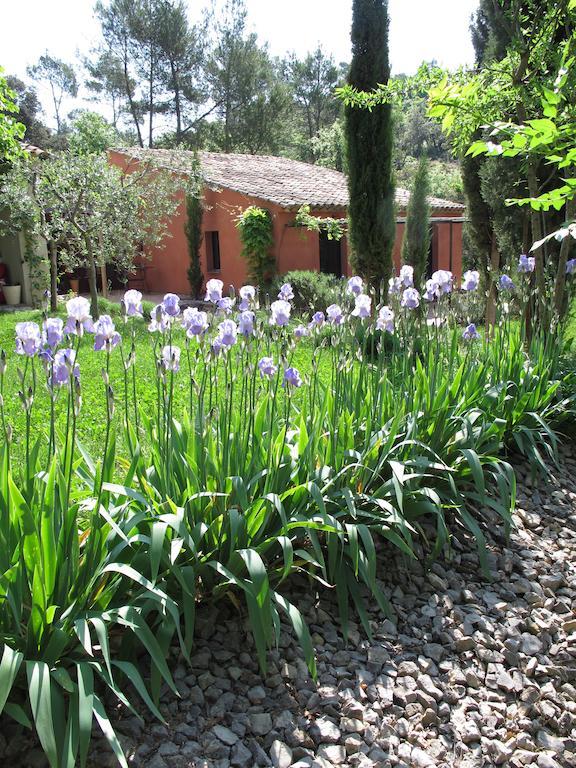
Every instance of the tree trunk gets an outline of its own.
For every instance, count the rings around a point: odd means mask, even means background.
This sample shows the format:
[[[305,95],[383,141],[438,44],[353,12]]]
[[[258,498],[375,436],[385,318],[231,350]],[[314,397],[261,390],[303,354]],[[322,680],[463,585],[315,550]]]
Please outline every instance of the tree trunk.
[[[149,81],[149,144],[149,148],[153,148],[153,130],[154,88],[153,80],[154,76],[153,45],[150,45],[150,58]]]
[[[50,263],[50,307],[53,312],[57,311],[57,293],[58,285],[57,262],[57,250],[55,241],[50,241],[49,245]]]
[[[174,104],[176,119],[176,142],[178,146],[181,143],[182,137],[182,119],[181,114],[180,91],[178,77],[174,62],[170,62],[174,94]]]
[[[87,234],[85,237],[85,242],[88,259],[88,274],[91,302],[91,314],[94,319],[98,319],[99,315],[98,304],[97,275],[96,268],[96,263],[90,238]]]
[[[562,240],[554,289],[554,306],[557,317],[561,320],[566,312],[565,290],[566,274],[566,265],[572,245],[573,239],[569,234]],[[571,198],[566,205],[566,220],[568,223],[572,221],[576,218],[576,198]]]
[[[123,61],[124,77],[126,93],[129,104],[130,112],[132,116],[137,134],[140,147],[144,146],[136,109],[132,95],[132,89],[130,83],[130,76],[128,70],[128,54],[125,46]]]
[[[490,265],[487,271],[487,275],[489,282],[486,307],[486,316],[485,320],[486,326],[486,332],[488,337],[492,337],[496,319],[496,285],[495,276],[499,270],[500,266],[500,255],[496,236],[493,232],[492,237],[490,260]]]
[[[539,319],[543,319],[541,313],[544,309],[545,293],[544,259],[542,249],[540,248],[535,251],[535,267],[536,285],[538,296]],[[530,197],[538,197],[540,193],[539,183],[534,161],[529,161],[527,172],[527,178],[529,193]],[[541,240],[544,236],[540,212],[531,208],[530,219],[531,217],[532,241],[535,242]]]

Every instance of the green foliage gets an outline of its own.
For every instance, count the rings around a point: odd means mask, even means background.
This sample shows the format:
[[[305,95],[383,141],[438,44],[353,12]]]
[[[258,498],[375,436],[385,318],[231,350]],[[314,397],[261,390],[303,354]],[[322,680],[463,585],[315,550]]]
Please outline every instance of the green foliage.
[[[328,217],[320,217],[311,215],[309,205],[304,205],[299,208],[295,218],[295,225],[305,227],[310,231],[317,231],[315,232],[325,231],[329,240],[333,239],[338,241],[344,236],[344,227],[341,220]]]
[[[27,72],[32,79],[41,82],[45,82],[49,85],[54,109],[54,115],[57,125],[57,130],[60,134],[66,127],[61,115],[61,106],[64,96],[76,97],[78,93],[78,80],[73,66],[46,53],[40,56],[38,61],[35,65],[28,67]]]
[[[40,439],[33,445],[24,468],[11,468],[9,446],[4,442],[0,454],[0,712],[35,731],[52,768],[72,768],[86,763],[93,722],[99,725],[122,766],[127,766],[117,735],[111,725],[102,692],[108,691],[132,709],[126,696],[135,691],[154,716],[161,717],[133,660],[143,650],[150,659],[152,673],[176,690],[158,643],[158,634],[174,632],[179,620],[178,609],[157,583],[149,582],[134,567],[137,551],[143,547],[138,541],[136,512],[124,498],[102,490],[102,481],[109,481],[114,464],[113,439],[105,449],[103,466],[90,478],[90,464],[81,466],[73,457],[73,439],[69,433],[66,444],[45,461],[40,458]],[[132,637],[122,650],[114,646],[114,635],[121,631]],[[72,476],[78,470],[87,488],[79,492],[72,489]]]
[[[113,263],[121,271],[129,271],[142,244],[160,246],[167,235],[167,224],[179,203],[176,193],[181,182],[172,175],[150,165],[135,168],[132,173],[123,175],[119,168],[110,165],[105,156],[94,154],[77,155],[61,154],[25,167],[23,173],[12,174],[10,183],[18,186],[22,194],[32,196],[37,220],[36,229],[47,241],[57,244],[60,263],[64,269],[72,270],[80,266],[88,268],[93,310],[97,315],[96,266],[101,263]]]
[[[250,206],[238,217],[236,225],[239,231],[242,244],[242,257],[246,260],[249,278],[258,286],[263,287],[269,284],[273,277],[276,266],[273,251],[274,242],[272,218],[269,211],[255,206]]]
[[[4,74],[4,70],[0,66],[0,165],[6,162],[10,162],[21,155],[19,140],[24,137],[25,130],[25,126],[17,120],[18,108],[15,102],[16,95],[14,91],[9,88]]]
[[[465,202],[462,173],[460,164],[454,161],[446,162],[438,160],[429,160],[429,194],[434,197],[457,202]],[[395,177],[398,188],[411,189],[418,166],[418,158],[409,156],[404,159],[403,166],[395,171]]]
[[[311,150],[316,164],[325,167],[332,168],[341,172],[347,173],[346,142],[344,128],[341,120],[337,120],[331,126],[322,128],[318,132],[310,141]]]
[[[394,185],[392,171],[393,138],[392,109],[391,104],[385,104],[374,110],[358,109],[347,106],[345,112],[348,162],[350,259],[353,269],[374,285],[389,279],[392,269],[392,252],[396,233]],[[349,75],[349,84],[356,89],[368,91],[389,80],[390,68],[388,57],[388,26],[387,3],[382,0],[355,0],[353,7],[352,38],[353,57]]]
[[[405,264],[413,265],[414,271],[414,279],[417,284],[421,284],[423,276],[425,278],[431,239],[430,226],[430,207],[428,203],[429,189],[429,162],[427,156],[423,155],[420,159],[411,192],[406,214],[406,221],[402,246],[402,259]]]
[[[326,307],[337,301],[341,293],[342,283],[341,279],[333,275],[307,270],[295,270],[276,277],[271,287],[271,295],[275,296],[280,289],[281,285],[287,282],[291,285],[294,291],[294,298],[293,303],[296,309],[302,312],[313,313],[317,307]]]
[[[8,87],[14,92],[14,101],[19,110],[18,115],[18,119],[25,127],[24,140],[35,146],[43,149],[47,149],[51,142],[51,132],[41,120],[42,107],[35,89],[27,86],[20,78],[8,75],[7,80]]]
[[[213,136],[214,148],[226,152],[239,151],[254,154],[275,150],[278,146],[289,104],[289,93],[287,85],[281,81],[276,64],[271,59],[266,46],[260,46],[255,33],[246,33],[246,6],[244,0],[227,0],[216,22],[216,44],[209,58],[206,66],[209,85],[220,121]]]
[[[71,132],[68,138],[69,147],[71,152],[76,155],[101,154],[111,147],[121,145],[121,141],[115,129],[100,115],[94,112],[84,111],[74,120],[71,126]]]
[[[204,277],[201,269],[200,256],[200,248],[203,237],[202,233],[203,205],[202,200],[198,192],[194,193],[189,192],[186,197],[186,201],[187,221],[185,227],[185,231],[188,243],[190,263],[187,273],[193,298],[199,299],[204,282]]]

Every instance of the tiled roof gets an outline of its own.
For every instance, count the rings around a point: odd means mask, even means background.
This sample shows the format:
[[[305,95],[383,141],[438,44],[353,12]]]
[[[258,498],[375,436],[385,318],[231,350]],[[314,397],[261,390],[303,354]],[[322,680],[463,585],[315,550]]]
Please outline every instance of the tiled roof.
[[[213,188],[227,188],[243,194],[272,202],[289,209],[297,209],[302,205],[327,209],[342,209],[348,206],[348,190],[346,177],[343,173],[327,168],[283,157],[257,155],[199,152],[199,158],[204,179],[207,185]],[[191,168],[193,154],[179,150],[129,148],[116,150],[140,159],[149,158],[159,164],[174,170],[184,171]],[[463,204],[431,197],[428,202],[433,210],[443,209],[464,210]],[[410,194],[406,189],[396,188],[396,201],[399,208],[406,209]]]

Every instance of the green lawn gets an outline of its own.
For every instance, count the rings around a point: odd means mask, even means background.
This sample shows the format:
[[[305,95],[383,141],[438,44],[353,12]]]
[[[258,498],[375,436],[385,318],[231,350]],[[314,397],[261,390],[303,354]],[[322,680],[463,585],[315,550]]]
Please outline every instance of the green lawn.
[[[78,427],[78,438],[92,456],[99,458],[104,439],[106,423],[106,408],[102,373],[106,360],[105,352],[93,352],[91,336],[85,336],[78,360],[81,371],[82,407]],[[5,416],[14,429],[14,454],[18,459],[24,456],[25,414],[18,394],[19,386],[18,368],[23,369],[27,359],[15,354],[15,324],[29,320],[42,324],[42,313],[38,311],[0,313],[0,348],[6,351],[8,359],[4,385]],[[136,324],[137,388],[137,400],[143,413],[153,413],[156,403],[156,370],[153,347],[155,337],[148,332],[146,320],[138,320]],[[111,355],[110,380],[118,399],[115,416],[116,429],[119,454],[126,454],[122,425],[124,377],[120,351],[117,347]],[[48,436],[50,402],[43,369],[36,359],[37,386],[33,412],[34,436],[44,433]],[[189,403],[189,379],[185,354],[184,332],[180,329],[175,333],[174,344],[180,346],[182,351],[182,368],[175,377],[176,415]],[[298,343],[292,362],[304,376],[309,373],[312,359],[312,345],[306,339]],[[105,302],[102,311],[113,314],[118,329],[123,334],[125,355],[129,353],[131,344],[129,327],[124,329],[118,306]],[[66,422],[65,395],[62,391],[56,406],[57,424],[63,430]],[[321,366],[327,376],[328,362],[326,354]]]

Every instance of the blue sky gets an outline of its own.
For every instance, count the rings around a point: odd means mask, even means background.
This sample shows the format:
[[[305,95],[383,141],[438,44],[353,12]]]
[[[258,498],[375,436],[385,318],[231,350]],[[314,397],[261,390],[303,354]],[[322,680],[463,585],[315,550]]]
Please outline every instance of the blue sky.
[[[9,73],[24,76],[27,65],[34,63],[47,49],[52,55],[73,62],[78,52],[87,53],[99,40],[99,26],[93,15],[93,0],[28,0],[24,3],[7,2],[2,3],[2,26],[4,31],[0,48],[0,65]],[[473,63],[473,52],[468,27],[471,15],[478,5],[478,0],[389,0],[391,61],[394,73],[413,73],[422,61],[434,58],[442,65],[452,68]],[[268,40],[272,54],[279,55],[291,50],[302,56],[320,44],[327,53],[332,53],[338,62],[350,59],[350,32],[352,0],[247,0],[249,26],[256,32],[262,41]],[[191,0],[190,5],[192,19],[206,3]],[[39,94],[45,107],[49,110],[48,93],[39,88]],[[5,30],[20,30],[15,34],[6,34]],[[215,0],[217,5],[224,0]]]

